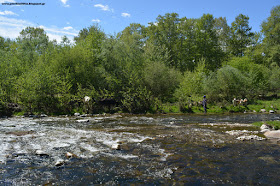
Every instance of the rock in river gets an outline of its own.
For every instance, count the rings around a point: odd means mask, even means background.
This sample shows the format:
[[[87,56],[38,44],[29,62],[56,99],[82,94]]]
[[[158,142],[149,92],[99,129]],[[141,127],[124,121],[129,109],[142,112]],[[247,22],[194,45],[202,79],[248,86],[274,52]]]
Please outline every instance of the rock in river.
[[[70,152],[68,152],[65,154],[66,158],[70,159],[68,158],[78,157],[76,155]]]
[[[113,144],[112,147],[112,149],[117,150],[121,150],[120,144]]]
[[[65,162],[63,159],[59,159],[55,162],[55,166],[62,166]]]
[[[36,150],[35,154],[39,156],[49,156],[47,153],[42,150]]]
[[[83,119],[85,120],[77,120],[78,123],[82,123],[89,122],[89,120],[87,119]]]
[[[264,124],[260,127],[261,131],[262,132],[270,131],[272,128],[271,126],[267,124]]]
[[[260,137],[256,135],[248,135],[250,136],[245,135],[243,136],[241,136],[235,139],[237,139],[243,141],[252,140],[256,140],[261,141],[266,139],[261,137]]]
[[[263,134],[267,137],[270,138],[280,138],[280,130],[275,130],[277,131],[267,131]]]

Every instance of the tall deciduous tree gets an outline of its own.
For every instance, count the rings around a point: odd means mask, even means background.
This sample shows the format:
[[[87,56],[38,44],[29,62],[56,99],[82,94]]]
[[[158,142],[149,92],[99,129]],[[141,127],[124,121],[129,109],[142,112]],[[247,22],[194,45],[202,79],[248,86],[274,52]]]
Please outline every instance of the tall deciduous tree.
[[[178,60],[179,62],[178,55],[180,44],[180,34],[178,30],[179,22],[180,21],[179,16],[177,13],[168,13],[163,16],[159,15],[157,18],[157,22],[153,23],[150,23],[150,25],[148,28],[148,37],[151,43],[152,42],[154,45],[159,46],[163,46],[168,49],[169,57],[168,64],[165,65],[171,66],[177,68],[179,65]]]
[[[262,23],[262,33],[263,33],[265,37],[263,41],[264,45],[264,54],[267,55],[267,56],[269,63],[276,62],[279,66],[280,64],[280,6],[276,6],[271,10],[271,14],[270,17],[266,18],[268,19]]]
[[[215,18],[214,29],[216,30],[217,38],[218,36],[218,41],[219,45],[226,54],[228,51],[228,43],[230,35],[230,28],[225,17],[218,17],[220,18]]]
[[[203,58],[205,59],[205,64],[207,69],[214,70],[220,67],[223,53],[221,48],[219,46],[217,34],[215,29],[214,28],[215,21],[213,17],[214,16],[209,14],[205,14],[197,21],[196,28],[196,62],[197,62]]]

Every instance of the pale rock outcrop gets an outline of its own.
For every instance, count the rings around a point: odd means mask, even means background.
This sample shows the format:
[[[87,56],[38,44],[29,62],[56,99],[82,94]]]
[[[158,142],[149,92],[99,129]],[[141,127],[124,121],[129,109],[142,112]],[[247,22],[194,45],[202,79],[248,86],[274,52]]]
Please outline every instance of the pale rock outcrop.
[[[280,138],[280,130],[276,130],[272,131],[267,131],[263,134],[268,138]]]

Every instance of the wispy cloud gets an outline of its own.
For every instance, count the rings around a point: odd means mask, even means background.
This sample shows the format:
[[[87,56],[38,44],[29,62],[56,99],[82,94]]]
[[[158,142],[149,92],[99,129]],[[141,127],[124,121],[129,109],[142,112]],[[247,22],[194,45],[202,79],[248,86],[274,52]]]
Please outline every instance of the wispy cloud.
[[[70,26],[67,27],[64,27],[63,30],[72,30],[74,28]]]
[[[108,5],[107,5],[98,4],[94,5],[94,7],[99,8],[104,11],[109,11],[113,12],[113,9],[110,9]]]
[[[18,37],[20,32],[27,27],[38,27],[36,24],[33,23],[25,20],[19,19],[9,18],[2,16],[0,16],[0,30],[1,36],[6,38],[15,39]],[[74,37],[78,35],[78,31],[77,31],[71,27],[57,28],[51,28],[41,25],[40,28],[43,28],[44,30],[47,34],[49,36],[50,40],[54,40],[55,39],[59,42],[61,42],[61,38],[65,35],[66,36],[71,40],[73,41]],[[70,30],[72,31],[67,31]]]
[[[102,21],[98,19],[92,19],[92,22],[95,22],[100,23]]]
[[[0,15],[19,15],[11,11],[6,11],[6,10],[2,12],[0,10]]]
[[[64,4],[66,4],[68,0],[62,0],[60,1]]]
[[[67,4],[67,1],[69,0],[59,0],[63,3],[64,7],[69,7],[71,6]]]
[[[124,17],[130,17],[132,15],[128,13],[122,13],[121,16]]]

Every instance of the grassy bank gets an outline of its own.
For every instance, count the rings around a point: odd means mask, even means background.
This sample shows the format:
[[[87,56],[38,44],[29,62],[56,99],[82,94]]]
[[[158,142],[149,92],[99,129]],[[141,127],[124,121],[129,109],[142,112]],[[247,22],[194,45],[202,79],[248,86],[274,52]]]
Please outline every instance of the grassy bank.
[[[280,99],[274,99],[272,100],[258,100],[250,102],[247,106],[234,106],[230,103],[226,103],[222,104],[223,103],[214,104],[210,104],[209,103],[207,112],[210,113],[215,113],[219,114],[226,113],[233,113],[254,112],[261,112],[261,109],[265,109],[267,113],[271,110],[276,111],[274,112],[279,112],[280,108]],[[203,113],[204,111],[203,107],[201,105],[199,106],[192,106],[190,107],[186,106],[180,109],[180,107],[179,103],[170,103],[166,104],[162,104],[162,111],[165,113]]]
[[[258,127],[260,127],[264,124],[267,124],[271,126],[275,129],[278,130],[280,127],[280,121],[263,121],[259,122],[255,122],[252,124]]]
[[[267,113],[272,109],[275,113],[280,112],[280,99],[275,99],[271,100],[258,100],[250,102],[247,106],[234,106],[230,103],[226,103],[208,104],[208,108],[207,113],[210,114],[214,114],[235,113],[239,113],[250,112],[257,113],[261,112],[261,109],[265,109]],[[181,114],[186,113],[199,114],[204,113],[204,110],[202,106],[194,106],[188,107],[188,104],[183,107],[177,102],[173,103],[165,103],[161,105],[158,109],[159,110],[154,110],[153,112],[149,112],[146,114],[159,114],[163,113],[170,114],[174,113],[175,114]],[[46,114],[55,116],[60,115],[73,115],[75,112],[84,113],[82,107],[81,108],[77,108],[73,109],[70,113],[46,113]],[[106,110],[100,110],[97,112],[89,113],[93,114],[110,113],[126,113],[120,110],[116,111],[117,110],[113,108],[111,110],[107,110],[111,112],[106,112]],[[14,116],[20,116],[31,112],[27,112],[23,110],[22,111],[13,113]],[[38,115],[45,113],[43,112],[37,112],[35,111],[31,114]]]

